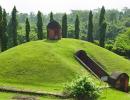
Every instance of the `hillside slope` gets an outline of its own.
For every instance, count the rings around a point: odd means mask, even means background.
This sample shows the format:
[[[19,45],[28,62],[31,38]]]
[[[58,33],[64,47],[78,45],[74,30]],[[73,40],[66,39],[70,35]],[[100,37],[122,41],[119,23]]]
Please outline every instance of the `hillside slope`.
[[[83,75],[88,73],[77,61],[74,57],[74,53],[78,50],[82,49],[86,51],[89,55],[99,63],[110,73],[113,71],[117,70],[126,72],[130,75],[130,65],[130,61],[127,60],[107,50],[85,41],[78,40],[72,39],[61,39],[63,40],[55,41],[50,41],[46,40],[38,41],[34,41],[27,43],[23,44],[8,50],[0,54],[0,85],[3,83],[10,84],[25,85],[32,86],[36,86],[37,88],[46,87],[52,88],[56,86],[56,87],[60,88],[61,84],[68,82],[66,81],[71,81],[72,79],[78,75]]]

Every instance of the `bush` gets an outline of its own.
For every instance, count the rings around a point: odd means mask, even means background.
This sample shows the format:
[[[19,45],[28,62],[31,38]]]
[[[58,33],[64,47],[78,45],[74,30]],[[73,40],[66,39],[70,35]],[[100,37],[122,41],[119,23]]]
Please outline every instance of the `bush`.
[[[112,51],[113,45],[111,44],[106,44],[105,47],[107,49],[111,51]]]
[[[99,41],[98,40],[94,40],[94,44],[99,46]]]
[[[117,48],[113,48],[112,51],[117,54],[122,56],[126,56],[126,50],[120,47],[115,47]]]
[[[128,58],[130,51],[129,53],[130,49],[130,29],[127,29],[129,30],[117,36],[113,49],[114,52],[122,56],[127,56]]]
[[[113,52],[114,52],[122,56],[124,56],[129,57],[130,51],[130,29],[127,29],[129,30],[123,33],[118,35],[114,44],[113,48]]]
[[[96,87],[93,82],[89,77],[80,77],[70,83],[66,85],[65,90],[64,94],[65,93],[68,97],[69,96],[73,97],[79,100],[95,100],[100,96],[99,93],[99,88]]]

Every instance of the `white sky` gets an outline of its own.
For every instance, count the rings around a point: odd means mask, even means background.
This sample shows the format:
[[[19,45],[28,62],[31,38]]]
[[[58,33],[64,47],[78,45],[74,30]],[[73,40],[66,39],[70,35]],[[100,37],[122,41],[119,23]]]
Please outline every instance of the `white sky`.
[[[14,5],[15,5],[18,11],[21,12],[28,13],[32,11],[36,13],[39,10],[44,13],[46,14],[51,12],[52,10],[54,13],[59,12],[65,12],[69,13],[72,10],[87,10],[85,9],[90,10],[91,9],[101,8],[103,4],[106,7],[104,8],[111,9],[119,9],[119,10],[125,7],[130,7],[130,0],[0,0],[0,5],[4,8],[5,8],[7,12],[11,12]]]

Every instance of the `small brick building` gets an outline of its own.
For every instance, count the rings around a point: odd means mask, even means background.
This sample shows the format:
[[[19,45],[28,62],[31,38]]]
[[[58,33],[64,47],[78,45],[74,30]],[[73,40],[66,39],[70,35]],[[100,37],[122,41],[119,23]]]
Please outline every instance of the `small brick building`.
[[[125,73],[118,72],[114,72],[110,75],[109,79],[109,83],[114,87],[122,91],[127,92],[129,91],[129,85],[128,87],[129,83],[129,76]]]
[[[47,39],[52,40],[56,40],[61,39],[62,35],[61,27],[59,23],[56,21],[54,20],[50,22],[47,26]]]

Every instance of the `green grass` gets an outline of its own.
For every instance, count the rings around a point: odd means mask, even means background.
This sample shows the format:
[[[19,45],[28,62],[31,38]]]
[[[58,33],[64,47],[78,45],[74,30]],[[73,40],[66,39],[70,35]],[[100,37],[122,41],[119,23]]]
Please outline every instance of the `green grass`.
[[[130,94],[119,91],[112,89],[105,89],[102,94],[100,98],[98,99],[101,100],[130,100]]]
[[[21,97],[25,96],[23,97],[34,97],[38,99],[39,100],[62,100],[59,98],[54,97],[42,96],[37,96],[27,95],[14,93],[10,93],[0,92],[0,100],[14,100],[12,98],[17,96]],[[64,100],[66,100],[65,98]]]
[[[65,48],[64,46],[67,45],[65,41],[48,41],[44,40],[46,41],[38,41],[32,42],[18,46],[14,48],[7,50],[7,51],[0,54],[0,82],[1,80],[0,84],[3,86],[5,83],[12,86],[14,84],[19,87],[20,87],[20,84],[23,88],[25,85],[25,88],[30,86],[32,89],[32,87],[36,87],[37,89],[35,90],[43,90],[47,87],[52,89],[54,90],[58,89],[62,89],[60,88],[64,86],[62,85],[68,81],[71,81],[77,75],[82,75],[88,72],[75,60],[73,56],[74,50],[74,48],[69,47],[69,46]]]
[[[38,41],[34,41],[27,43],[23,44],[8,50],[0,54],[0,86],[9,86],[25,89],[37,90],[54,91],[54,92],[58,91],[62,91],[63,87],[66,82],[70,81],[78,75],[84,75],[89,73],[76,61],[74,57],[74,53],[78,50],[82,49],[86,51],[89,55],[99,63],[110,73],[117,70],[125,72],[129,74],[130,76],[130,65],[130,61],[127,60],[122,57],[115,54],[107,50],[90,43],[84,41],[72,39],[61,39],[63,40],[55,41],[50,41],[46,40]]]
[[[10,93],[0,92],[0,99],[3,100],[10,100],[14,94]]]
[[[114,97],[114,100],[130,100],[130,94],[129,94],[119,91],[112,89],[107,89],[103,90],[103,92],[101,93],[101,97],[97,100],[113,100]],[[14,93],[8,93],[0,92],[0,99],[3,100],[11,100],[12,97],[19,96],[28,96],[26,97],[31,96],[33,95],[26,95]],[[37,96],[35,97],[39,99],[37,100],[74,100],[72,99],[63,99],[54,97],[44,96]]]

